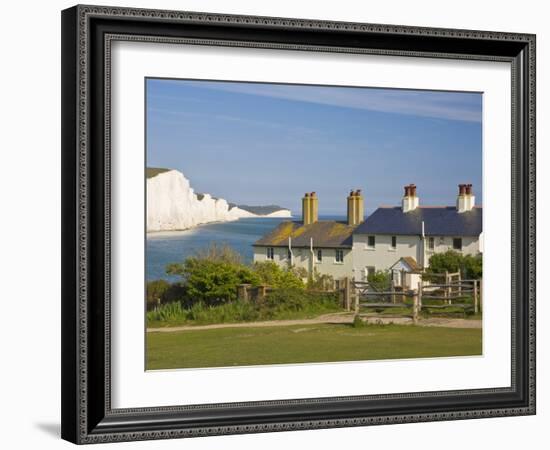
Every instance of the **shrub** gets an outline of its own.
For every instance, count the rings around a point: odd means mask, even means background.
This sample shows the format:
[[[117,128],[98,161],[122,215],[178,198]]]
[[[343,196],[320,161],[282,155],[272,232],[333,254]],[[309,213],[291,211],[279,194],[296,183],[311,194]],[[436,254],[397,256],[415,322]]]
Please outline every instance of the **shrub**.
[[[323,290],[332,289],[334,285],[334,279],[331,275],[325,274],[321,274],[315,267],[313,276],[308,279],[307,287],[310,289]]]
[[[263,262],[258,262],[254,263],[253,268],[254,273],[260,278],[260,284],[268,285],[275,289],[304,289],[304,284],[299,275],[292,270],[286,269],[271,261],[267,261]]]
[[[453,250],[449,250],[443,253],[434,254],[429,261],[429,266],[426,271],[428,275],[424,278],[430,280],[429,274],[432,273],[456,272],[460,272],[462,276],[467,279],[480,279],[482,276],[482,255],[478,254],[474,256],[470,255],[465,256],[460,253]]]
[[[229,302],[236,300],[237,294],[237,285],[247,283],[255,285],[259,284],[260,279],[251,269],[244,265],[212,259],[203,259],[196,257],[190,257],[180,264],[170,264],[167,269],[168,274],[181,276],[186,288],[186,293],[192,302],[201,302],[207,305],[212,305]]]
[[[280,288],[272,291],[268,293],[260,307],[262,316],[266,319],[281,318],[286,315],[290,317],[297,312],[307,312],[312,314],[333,311],[339,308],[338,295],[332,292],[328,293],[311,292],[300,289],[292,288]]]
[[[368,275],[367,280],[372,287],[376,290],[381,291],[388,291],[391,283],[391,280],[389,271],[377,271]]]
[[[147,310],[151,310],[160,305],[162,301],[162,297],[166,291],[170,286],[169,282],[162,279],[147,282],[146,289],[146,300]]]
[[[483,271],[482,270],[482,255],[478,254],[474,256],[470,255],[466,255],[463,260],[463,272],[466,279],[481,279]]]
[[[151,310],[162,304],[173,303],[171,302],[179,301],[185,303],[187,302],[186,291],[185,287],[179,283],[170,283],[163,279],[148,281],[146,288],[146,296],[147,310]]]

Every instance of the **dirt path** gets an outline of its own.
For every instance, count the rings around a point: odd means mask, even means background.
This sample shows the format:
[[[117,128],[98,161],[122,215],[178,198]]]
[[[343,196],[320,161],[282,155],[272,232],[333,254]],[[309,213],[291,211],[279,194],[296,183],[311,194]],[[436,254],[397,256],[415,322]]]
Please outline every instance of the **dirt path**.
[[[254,322],[230,323],[203,325],[191,325],[170,327],[152,328],[148,328],[146,332],[169,332],[231,328],[266,327],[301,325],[328,324],[353,324],[354,314],[345,312],[346,313],[335,313],[322,315],[312,319],[282,320]],[[433,327],[466,328],[482,328],[481,320],[472,320],[449,318],[431,318],[429,319],[422,319],[416,324],[420,326]],[[366,322],[373,324],[389,324],[412,325],[413,322],[411,318],[403,317],[367,317]]]

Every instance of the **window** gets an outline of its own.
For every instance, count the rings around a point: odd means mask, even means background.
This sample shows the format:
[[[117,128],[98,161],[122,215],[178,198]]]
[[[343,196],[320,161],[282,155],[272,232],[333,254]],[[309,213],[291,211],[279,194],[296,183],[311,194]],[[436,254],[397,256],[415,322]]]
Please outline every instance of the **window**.
[[[368,236],[367,239],[367,247],[370,248],[374,248],[375,246],[375,236]]]
[[[274,248],[270,247],[268,247],[267,250],[267,259],[272,260],[274,259]]]
[[[287,249],[287,259],[290,260],[292,259],[292,253],[290,249]]]
[[[375,270],[376,271],[374,266],[367,266],[365,269],[367,280],[368,278],[368,277],[375,274]]]
[[[461,251],[462,249],[462,238],[453,238],[453,249]]]
[[[397,245],[397,238],[396,236],[392,236],[391,239],[391,247],[392,249],[396,249]]]
[[[335,253],[335,262],[338,263],[343,263],[344,259],[344,254],[343,250],[336,250]]]
[[[317,250],[317,262],[320,263],[322,262],[322,250],[318,249],[320,250]]]
[[[434,237],[429,237],[428,240],[428,249],[430,250],[434,250],[435,245],[434,241]]]

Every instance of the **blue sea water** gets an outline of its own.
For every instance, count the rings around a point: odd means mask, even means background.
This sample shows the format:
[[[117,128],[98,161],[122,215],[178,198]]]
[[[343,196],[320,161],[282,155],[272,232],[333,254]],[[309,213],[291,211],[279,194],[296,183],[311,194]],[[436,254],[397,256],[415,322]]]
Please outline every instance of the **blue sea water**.
[[[165,274],[166,264],[184,261],[187,257],[192,256],[202,249],[208,248],[212,243],[228,245],[241,254],[246,263],[251,263],[253,259],[252,244],[261,237],[277,226],[279,222],[298,219],[280,218],[246,218],[235,221],[202,225],[193,229],[184,231],[155,233],[147,234],[146,247],[146,280],[165,279],[173,282],[176,278]],[[344,218],[336,216],[319,218],[325,220],[343,220]]]

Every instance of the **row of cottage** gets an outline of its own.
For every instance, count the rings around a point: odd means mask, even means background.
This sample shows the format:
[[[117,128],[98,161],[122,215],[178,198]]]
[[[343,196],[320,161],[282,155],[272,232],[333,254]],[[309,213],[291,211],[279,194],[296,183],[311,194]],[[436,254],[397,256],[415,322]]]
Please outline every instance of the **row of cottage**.
[[[360,190],[351,191],[347,199],[347,221],[318,220],[318,198],[315,192],[305,194],[302,200],[302,221],[285,221],[254,243],[254,261],[273,261],[283,266],[303,267],[310,273],[315,272],[331,275],[335,279],[351,277],[358,281],[364,281],[371,272],[390,270],[395,285],[406,287],[411,284],[413,276],[429,266],[430,257],[436,253],[444,252],[450,249],[466,254],[474,255],[483,252],[482,217],[482,207],[476,206],[471,184],[460,184],[455,206],[420,206],[415,184],[406,185],[401,207],[380,207],[365,220],[364,199]]]

